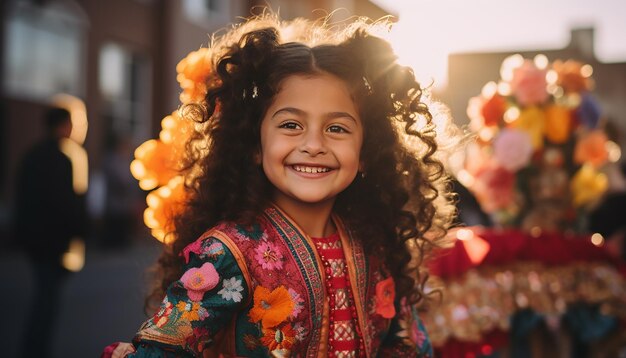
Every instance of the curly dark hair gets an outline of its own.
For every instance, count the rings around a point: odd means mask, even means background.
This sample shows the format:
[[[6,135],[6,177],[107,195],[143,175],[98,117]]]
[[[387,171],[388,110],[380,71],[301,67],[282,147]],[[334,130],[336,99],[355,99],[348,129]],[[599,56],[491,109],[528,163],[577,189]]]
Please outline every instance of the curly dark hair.
[[[202,130],[197,131],[188,143],[185,176],[189,199],[185,211],[176,217],[173,243],[167,246],[159,261],[163,281],[146,301],[154,304],[162,297],[166,288],[182,274],[183,262],[179,254],[183,248],[195,240],[206,230],[224,219],[250,224],[271,201],[272,187],[255,158],[260,150],[260,125],[265,112],[281,88],[281,84],[288,76],[330,74],[346,82],[358,109],[365,130],[361,156],[367,175],[363,178],[358,177],[337,197],[334,209],[344,220],[347,226],[362,242],[367,253],[384,258],[384,263],[396,282],[397,294],[416,304],[425,297],[425,285],[428,275],[422,264],[424,258],[444,239],[453,211],[447,187],[447,181],[442,164],[434,157],[437,147],[431,112],[423,99],[423,91],[410,68],[399,65],[389,42],[368,33],[368,24],[361,20],[339,32],[322,25],[301,20],[286,24],[266,18],[251,21],[235,29],[215,44],[214,75],[209,78],[205,103],[183,106],[183,114],[201,124]],[[280,31],[287,28],[301,36],[297,41],[283,41]]]

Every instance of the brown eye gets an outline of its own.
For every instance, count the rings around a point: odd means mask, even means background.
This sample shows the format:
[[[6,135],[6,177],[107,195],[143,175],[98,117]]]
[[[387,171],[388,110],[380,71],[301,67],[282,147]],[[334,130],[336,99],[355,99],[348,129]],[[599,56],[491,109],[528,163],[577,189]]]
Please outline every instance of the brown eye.
[[[333,125],[328,127],[327,131],[333,133],[349,133],[349,131],[343,127],[338,125]]]
[[[279,128],[289,129],[292,130],[301,129],[301,126],[298,124],[294,122],[285,122],[281,124],[280,123]]]

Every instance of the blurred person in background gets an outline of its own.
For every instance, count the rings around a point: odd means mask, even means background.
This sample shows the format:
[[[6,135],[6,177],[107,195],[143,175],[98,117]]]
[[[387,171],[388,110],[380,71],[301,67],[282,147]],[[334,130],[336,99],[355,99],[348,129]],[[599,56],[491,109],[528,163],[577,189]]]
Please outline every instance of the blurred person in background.
[[[62,150],[62,142],[69,139],[72,129],[70,112],[61,108],[50,108],[45,115],[46,137],[27,152],[20,165],[17,181],[16,224],[16,233],[19,246],[24,249],[32,264],[34,279],[34,293],[22,344],[22,357],[46,357],[51,350],[51,340],[57,315],[60,310],[60,299],[62,286],[69,272],[63,264],[63,258],[73,237],[84,237],[86,217],[84,208],[83,195],[77,194],[74,188],[72,161]]]

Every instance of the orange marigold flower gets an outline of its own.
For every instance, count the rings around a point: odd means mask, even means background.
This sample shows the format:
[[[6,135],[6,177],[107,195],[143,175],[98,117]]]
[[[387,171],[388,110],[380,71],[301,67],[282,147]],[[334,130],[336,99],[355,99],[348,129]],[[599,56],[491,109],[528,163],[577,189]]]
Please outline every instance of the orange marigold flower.
[[[135,159],[131,164],[131,173],[139,182],[140,187],[145,190],[150,190],[162,185],[166,185],[172,178],[178,174],[179,162],[173,155],[171,146],[159,140],[151,139],[140,145],[135,151]]]
[[[289,350],[292,346],[295,341],[295,332],[289,323],[279,328],[269,328],[263,330],[264,335],[261,339],[261,343],[268,348],[270,352],[276,350]]]
[[[166,234],[174,231],[173,217],[183,210],[186,196],[182,177],[177,176],[170,181],[167,185],[160,188],[149,193],[146,199],[148,206],[144,212],[144,222],[152,231],[152,235],[160,241],[166,242]]]
[[[185,146],[192,133],[194,130],[194,122],[179,115],[179,111],[175,111],[170,115],[166,116],[161,122],[161,126],[162,128],[159,134],[159,137],[162,142],[169,146],[172,158],[176,163],[180,162],[184,155],[185,151]]]
[[[576,144],[574,152],[574,161],[579,164],[588,163],[592,164],[596,168],[598,168],[608,161],[608,152],[606,148],[607,138],[606,134],[600,130],[596,130],[591,132],[590,132],[581,138]]]
[[[204,99],[207,90],[207,86],[206,82],[212,70],[211,57],[211,51],[207,48],[202,48],[197,51],[193,51],[178,63],[176,67],[177,74],[177,79],[183,91],[180,95],[180,99],[182,103],[200,102]]]
[[[274,327],[285,321],[292,311],[294,306],[294,303],[288,291],[284,286],[280,286],[272,291],[259,285],[254,292],[254,307],[250,310],[249,315],[252,322],[257,322],[261,321],[263,328],[269,328]]]
[[[590,90],[593,84],[591,79],[583,74],[583,64],[577,61],[571,60],[564,61],[558,60],[553,63],[553,68],[557,75],[557,79],[556,84],[563,88],[565,93],[578,93]]]
[[[378,314],[385,318],[393,318],[396,313],[394,304],[395,296],[395,284],[392,277],[386,279],[377,283],[376,288],[376,305],[375,309]]]

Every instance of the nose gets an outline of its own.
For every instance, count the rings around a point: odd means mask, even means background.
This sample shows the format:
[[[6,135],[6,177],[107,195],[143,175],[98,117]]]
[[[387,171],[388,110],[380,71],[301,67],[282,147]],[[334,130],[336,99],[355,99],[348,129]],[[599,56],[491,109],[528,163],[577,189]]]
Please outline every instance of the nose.
[[[301,146],[301,151],[311,156],[316,156],[320,154],[325,154],[327,150],[323,134],[321,131],[314,130],[310,130],[305,133]]]

